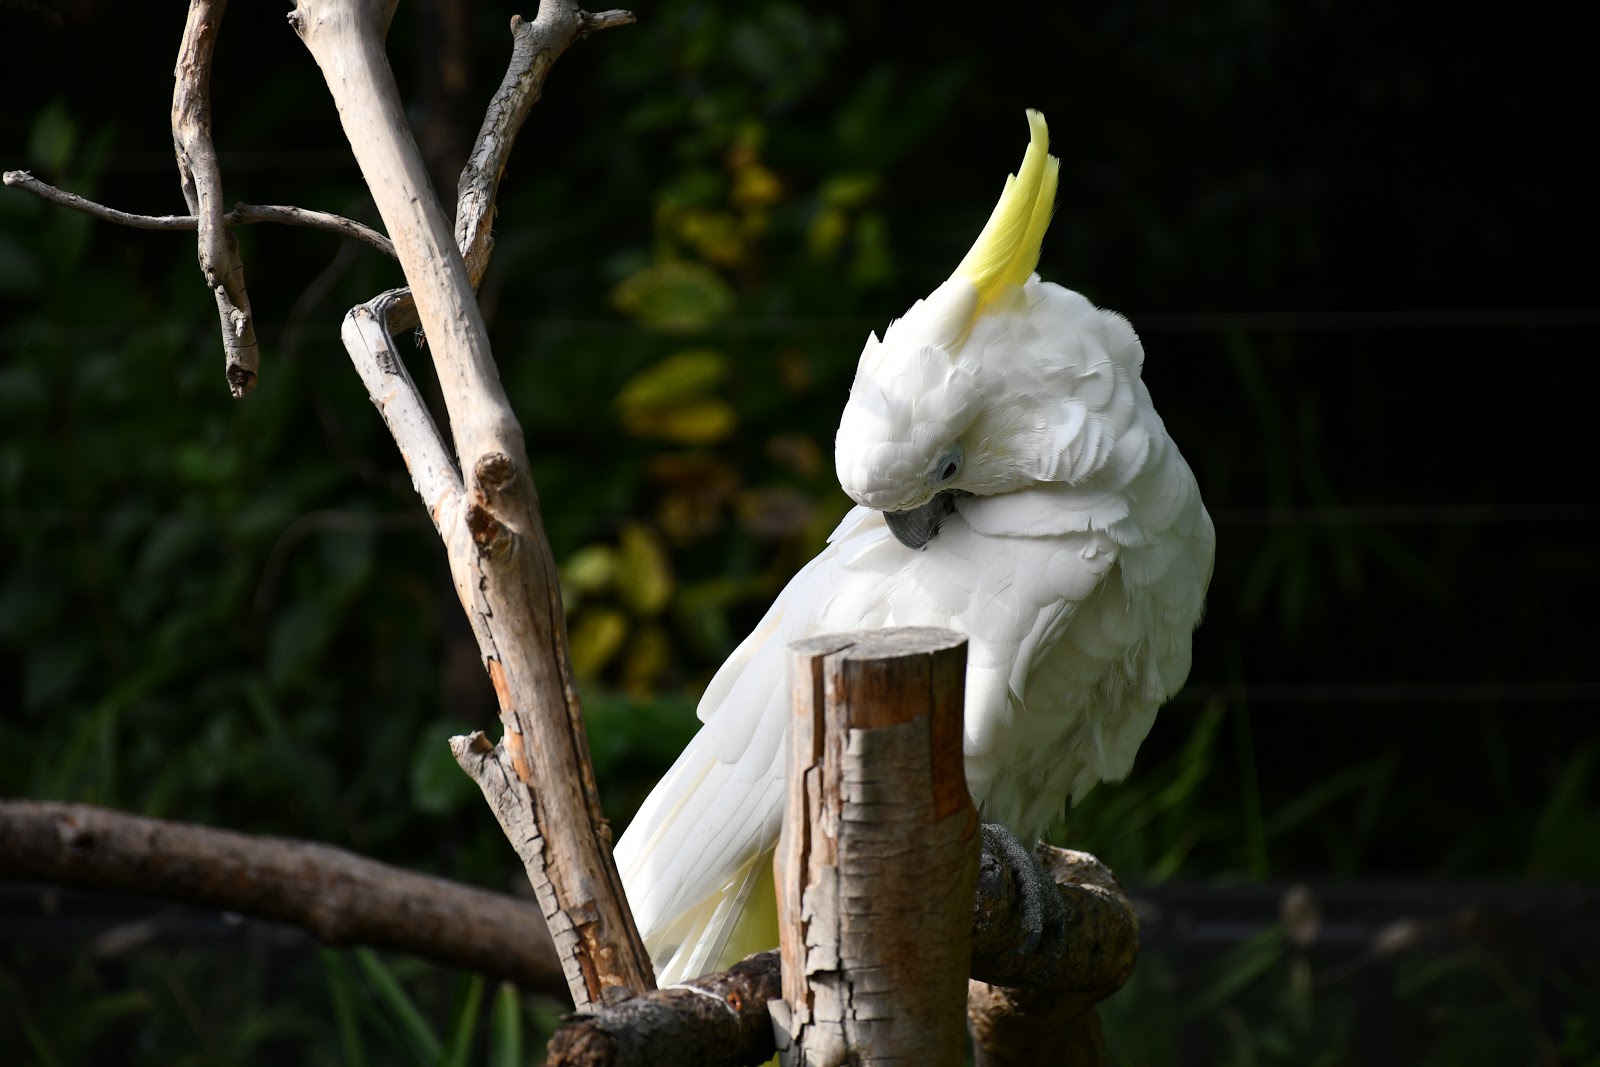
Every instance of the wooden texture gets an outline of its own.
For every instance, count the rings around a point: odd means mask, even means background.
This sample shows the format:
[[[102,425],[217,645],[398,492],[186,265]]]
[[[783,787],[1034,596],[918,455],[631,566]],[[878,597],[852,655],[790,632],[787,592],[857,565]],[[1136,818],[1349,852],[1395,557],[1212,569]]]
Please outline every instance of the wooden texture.
[[[238,242],[225,217],[220,168],[211,133],[210,73],[216,38],[227,0],[191,0],[176,66],[171,122],[181,187],[190,211],[197,218],[199,263],[207,286],[212,290],[218,309],[226,358],[225,375],[232,395],[242,398],[254,388],[259,376],[259,352]]]
[[[617,1002],[654,986],[653,974],[628,910],[610,850],[610,832],[602,815],[568,657],[565,627],[553,558],[540,520],[521,430],[499,380],[469,276],[408,127],[383,47],[394,0],[300,0],[289,19],[324,75],[346,135],[399,257],[433,360],[449,420],[453,461],[384,331],[384,320],[366,304],[348,316],[342,337],[403,452],[447,552],[452,576],[499,701],[504,736],[498,746],[477,735],[453,743],[458,758],[484,791],[524,864],[556,945],[574,1002],[580,1007]],[[545,0],[533,25],[560,51],[591,26],[574,3]]]
[[[964,1062],[963,1012],[978,852],[978,823],[962,774],[961,741],[966,642],[951,630],[903,629],[814,637],[790,647],[794,710],[789,743],[788,800],[777,859],[784,1000],[770,1004],[780,1058],[786,1067],[895,1063],[953,1067]]]
[[[84,805],[34,801],[0,800],[0,878],[36,880],[82,888],[145,895],[292,924],[330,945],[361,945],[398,950],[515,982],[529,990],[561,996],[565,980],[538,908],[515,898],[390,866],[326,845],[157,820]]]
[[[541,95],[543,83],[558,58],[576,38],[601,29],[630,24],[635,20],[630,12],[616,10],[597,13],[582,12],[572,5],[576,20],[547,18],[542,5],[539,18],[530,24],[518,15],[512,15],[513,55],[503,80],[486,109],[484,121],[459,180],[455,236],[474,287],[479,283],[488,264],[498,187],[517,135],[528,114]]]
[[[1014,987],[971,982],[968,1007],[981,1063],[989,1067],[1011,1064],[1050,1063],[1086,1067],[1104,1062],[1099,1026],[1092,1004],[1118,989],[1130,975],[1138,945],[1138,925],[1133,909],[1110,871],[1088,854],[1040,845],[1035,854],[1056,879],[1067,916],[1068,948],[1053,971],[1044,960],[1011,951],[1026,938],[1013,879],[979,877],[974,907],[971,975],[1009,980]],[[753,955],[724,974],[708,975],[677,987],[656,991],[572,1022],[559,1031],[550,1048],[568,1058],[556,1062],[594,1067],[728,1067],[767,1062],[776,1050],[767,1004],[782,997],[778,950]],[[1038,998],[1026,991],[1031,985],[1044,987]]]
[[[1098,1067],[1105,1062],[1104,1044],[1093,1005],[1121,988],[1133,971],[1139,947],[1138,918],[1120,885],[1110,870],[1090,854],[1040,845],[1034,854],[1056,882],[1065,915],[1066,943],[1063,955],[1053,968],[1040,958],[1011,953],[1019,937],[1014,893],[980,897],[974,918],[974,964],[968,992],[968,1013],[977,1067]]]
[[[779,953],[771,951],[750,956],[725,972],[708,975],[633,998],[618,1005],[578,1019],[558,1030],[548,1046],[547,1067],[730,1067],[741,1064],[759,1064],[773,1057],[775,1042],[767,1003],[778,996],[781,981]]]

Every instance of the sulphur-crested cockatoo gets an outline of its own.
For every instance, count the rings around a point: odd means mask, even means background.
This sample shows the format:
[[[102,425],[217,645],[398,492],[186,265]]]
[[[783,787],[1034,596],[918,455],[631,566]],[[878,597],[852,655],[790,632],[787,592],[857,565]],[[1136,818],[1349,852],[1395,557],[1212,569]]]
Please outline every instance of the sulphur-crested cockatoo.
[[[1128,321],[1033,273],[1053,207],[1058,170],[1042,115],[1030,110],[1031,143],[974,246],[947,281],[865,345],[835,441],[840,485],[857,502],[819,555],[800,571],[711,681],[698,707],[704,726],[642,806],[615,850],[629,901],[663,984],[717,969],[778,941],[771,864],[782,815],[788,699],[786,646],[810,634],[889,626],[941,626],[964,632],[969,640],[964,747],[967,782],[984,821],[1005,826],[1029,845],[1097,782],[1125,777],[1160,705],[1183,685],[1213,561],[1214,532],[1190,469],[1169,437],[1141,378],[1143,347]]]

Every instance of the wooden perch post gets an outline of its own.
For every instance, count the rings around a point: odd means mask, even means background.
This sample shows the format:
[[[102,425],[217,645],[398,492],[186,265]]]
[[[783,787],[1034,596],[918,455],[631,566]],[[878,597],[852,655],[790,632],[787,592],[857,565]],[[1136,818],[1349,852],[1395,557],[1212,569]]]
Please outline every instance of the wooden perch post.
[[[1066,951],[1053,970],[1046,959],[1014,952],[1027,935],[1014,880],[979,876],[972,916],[972,953],[968,1011],[979,1067],[1100,1067],[1104,1061],[1093,1004],[1118,990],[1131,973],[1138,948],[1138,925],[1134,910],[1112,873],[1092,855],[1041,844],[1035,854],[1056,880],[1069,933]],[[573,1018],[550,1040],[549,1067],[738,1067],[767,1062],[776,1051],[769,1007],[782,998],[778,950],[752,955],[726,972],[708,975]]]
[[[781,1061],[787,1067],[888,1063],[959,1065],[965,1057],[963,1025],[978,852],[978,820],[963,778],[962,723],[966,641],[953,631],[901,629],[811,638],[790,647],[794,714],[789,742],[788,800],[777,858],[783,1001],[770,1004]]]

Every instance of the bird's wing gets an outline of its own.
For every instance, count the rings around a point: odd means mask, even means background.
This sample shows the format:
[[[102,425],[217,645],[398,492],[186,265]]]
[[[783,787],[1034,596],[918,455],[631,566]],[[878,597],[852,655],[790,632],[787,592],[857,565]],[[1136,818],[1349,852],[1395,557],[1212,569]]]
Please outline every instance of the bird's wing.
[[[964,519],[991,544],[1007,544],[1008,551],[993,554],[992,567],[1011,567],[1011,574],[989,574],[978,584],[985,598],[1014,585],[1009,612],[1029,628],[986,654],[1010,663],[1007,697],[980,698],[982,679],[969,677],[966,763],[969,785],[988,819],[1003,822],[1022,836],[1040,833],[1061,815],[1065,798],[1081,799],[1097,782],[1123,779],[1160,706],[1183,685],[1190,666],[1190,635],[1199,620],[1214,549],[1214,533],[1183,458],[1162,432],[1152,432],[1119,509],[1108,509],[1099,490],[1056,485],[960,503]],[[969,622],[975,656],[1004,632],[1005,613]]]
[[[1020,514],[1014,501],[992,514],[978,501],[964,503],[924,551],[908,551],[892,538],[880,514],[857,507],[841,524],[826,549],[792,580],[748,639],[740,645],[709,684],[698,711],[705,725],[649,797],[617,846],[617,858],[634,914],[663,981],[679,980],[719,964],[778,838],[784,797],[784,744],[789,718],[787,645],[815,633],[892,626],[945,626],[969,636],[964,745],[969,786],[988,818],[1005,822],[1020,834],[1037,833],[1058,815],[1066,798],[1105,778],[1122,776],[1160,701],[1175,687],[1149,671],[1172,664],[1150,653],[1167,629],[1187,637],[1192,616],[1157,626],[1160,609],[1143,588],[1129,586],[1123,558],[1146,547],[1124,545],[1083,517],[1096,513],[1088,501],[1065,530],[1033,517],[1027,534],[1008,531]],[[1058,507],[1060,502],[1040,497],[1035,507]],[[1159,579],[1171,566],[1148,568]]]
[[[882,543],[894,544],[879,514],[857,507],[841,523],[827,547],[789,582],[760,623],[716,673],[700,702],[699,716],[706,723],[646,800],[616,847],[616,857],[633,913],[663,981],[692,976],[718,961],[753,885],[765,874],[763,859],[776,844],[784,797],[784,740],[789,716],[786,651],[789,642],[817,632],[884,625],[886,586],[893,584],[894,560],[884,552],[863,567],[861,558]]]

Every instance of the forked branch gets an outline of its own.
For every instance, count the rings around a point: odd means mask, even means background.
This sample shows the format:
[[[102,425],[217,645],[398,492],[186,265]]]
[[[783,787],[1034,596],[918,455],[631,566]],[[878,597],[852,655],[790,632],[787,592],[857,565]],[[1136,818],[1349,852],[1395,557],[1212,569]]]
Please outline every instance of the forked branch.
[[[602,814],[568,658],[564,619],[553,559],[539,516],[520,427],[500,382],[469,274],[408,128],[382,43],[394,8],[392,0],[300,0],[289,19],[324,75],[359,166],[397,250],[428,343],[447,412],[454,456],[446,449],[387,333],[403,294],[389,294],[350,312],[343,333],[347,347],[400,447],[446,549],[454,581],[499,700],[504,736],[498,746],[479,735],[454,742],[457,757],[482,787],[523,862],[551,930],[574,1001],[579,1007],[617,1002],[654,986],[650,965],[629,913],[610,849],[610,832]],[[571,0],[546,0],[527,32],[554,56],[592,26]],[[485,195],[473,198],[485,226],[493,205],[493,180]],[[506,138],[527,111],[510,102]],[[536,88],[542,73],[518,91]]]

